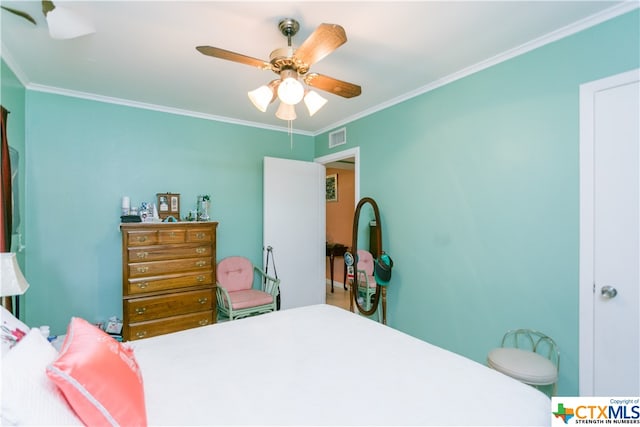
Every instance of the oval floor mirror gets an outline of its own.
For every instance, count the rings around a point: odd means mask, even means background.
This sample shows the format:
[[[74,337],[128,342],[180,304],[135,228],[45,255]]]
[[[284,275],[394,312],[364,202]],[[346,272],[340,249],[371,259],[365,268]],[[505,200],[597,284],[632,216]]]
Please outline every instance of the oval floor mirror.
[[[357,205],[354,215],[352,241],[351,249],[353,253],[354,273],[350,293],[350,310],[355,313],[355,307],[363,315],[370,316],[378,312],[378,320],[386,325],[386,287],[377,283],[374,272],[376,259],[382,254],[382,226],[378,206],[374,199],[366,197],[360,200]],[[365,245],[358,245],[359,238],[363,239],[369,234],[369,250],[362,249]],[[361,228],[360,223],[361,215],[366,219]]]

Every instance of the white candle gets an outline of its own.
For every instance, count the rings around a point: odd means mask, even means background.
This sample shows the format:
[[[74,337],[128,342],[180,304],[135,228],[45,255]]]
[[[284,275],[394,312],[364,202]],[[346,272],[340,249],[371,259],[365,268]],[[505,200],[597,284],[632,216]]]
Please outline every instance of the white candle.
[[[122,215],[128,215],[130,212],[130,198],[127,196],[123,196],[122,198],[121,211]]]

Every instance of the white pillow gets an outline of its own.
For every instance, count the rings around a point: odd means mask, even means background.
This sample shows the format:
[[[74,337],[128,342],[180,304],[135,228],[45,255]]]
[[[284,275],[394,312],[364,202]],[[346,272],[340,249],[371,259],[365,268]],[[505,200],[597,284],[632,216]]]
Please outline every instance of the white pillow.
[[[1,408],[3,424],[20,425],[83,425],[69,406],[62,394],[46,374],[46,367],[55,360],[58,354],[51,344],[44,338],[38,329],[34,328],[9,352],[2,359],[2,397]]]
[[[1,353],[3,358],[15,344],[26,335],[29,330],[26,324],[25,324],[18,319],[3,306],[0,306],[0,321],[2,328],[0,329]]]

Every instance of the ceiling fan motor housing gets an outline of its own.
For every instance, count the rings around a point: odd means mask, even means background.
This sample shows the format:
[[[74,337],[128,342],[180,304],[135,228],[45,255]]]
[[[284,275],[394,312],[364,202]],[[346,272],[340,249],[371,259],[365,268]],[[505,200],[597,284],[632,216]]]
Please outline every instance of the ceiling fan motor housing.
[[[293,59],[294,49],[291,47],[286,47],[277,49],[271,52],[270,57],[270,62],[272,66],[272,70],[277,74],[280,74],[281,71],[288,69],[297,71],[301,75],[306,73],[309,67],[305,64],[300,64],[303,65],[302,70],[297,61]]]

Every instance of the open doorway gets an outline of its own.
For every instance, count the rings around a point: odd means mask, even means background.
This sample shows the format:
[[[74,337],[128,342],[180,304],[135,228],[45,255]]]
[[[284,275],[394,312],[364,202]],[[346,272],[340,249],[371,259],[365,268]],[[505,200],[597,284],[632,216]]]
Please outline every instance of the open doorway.
[[[314,159],[325,166],[327,181],[326,219],[326,303],[349,309],[349,292],[345,285],[346,279],[343,256],[345,251],[350,249],[352,241],[352,227],[354,210],[360,197],[359,182],[359,147]]]

